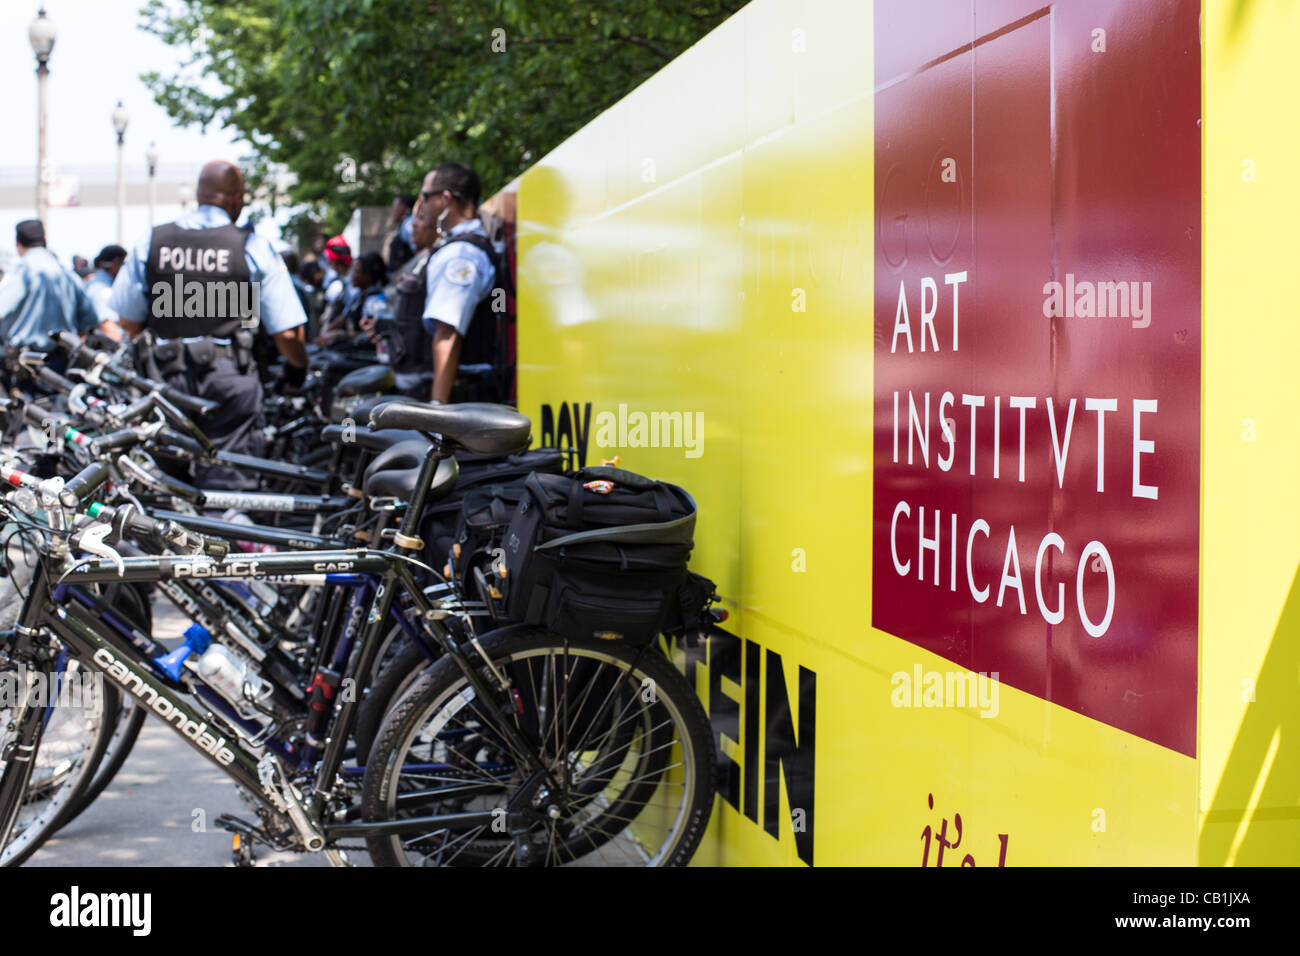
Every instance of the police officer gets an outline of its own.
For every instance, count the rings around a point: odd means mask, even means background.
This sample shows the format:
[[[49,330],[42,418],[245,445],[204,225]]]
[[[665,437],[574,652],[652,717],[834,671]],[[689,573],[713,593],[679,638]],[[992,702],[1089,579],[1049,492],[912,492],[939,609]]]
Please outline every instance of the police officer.
[[[44,228],[39,220],[25,220],[17,224],[16,245],[20,260],[0,281],[0,339],[7,351],[34,350],[48,352],[51,348],[50,333],[69,331],[84,335],[98,327],[111,337],[121,337],[113,321],[101,322],[100,317],[78,278],[60,264],[47,248]],[[58,372],[63,370],[60,356],[56,353],[49,362]]]
[[[115,243],[104,247],[94,261],[94,270],[85,281],[84,287],[98,313],[101,323],[110,323],[115,331],[118,327],[118,316],[108,305],[114,281],[127,256],[127,250]]]
[[[432,338],[425,327],[423,317],[428,296],[426,276],[432,248],[438,237],[433,225],[420,215],[413,215],[412,220],[412,245],[415,251],[413,257],[404,264],[393,279],[392,321],[379,323],[375,317],[364,317],[359,324],[386,350],[387,360],[395,372],[397,389],[402,393],[420,398],[428,396],[432,388]]]
[[[136,339],[144,372],[188,393],[217,402],[219,409],[200,424],[219,449],[258,456],[263,450],[263,390],[253,352],[254,332],[260,323],[286,361],[284,383],[294,388],[305,379],[307,364],[304,336],[306,318],[286,268],[268,240],[234,225],[244,205],[244,176],[230,163],[215,160],[202,167],[196,190],[198,209],[155,229],[135,246],[116,278],[109,302],[125,331]],[[257,487],[256,476],[230,467],[198,466],[194,477],[199,486],[240,490]]]
[[[411,259],[415,252],[415,248],[411,233],[416,196],[401,193],[394,198],[390,211],[390,232],[385,240],[382,253],[388,272],[396,272]]]
[[[496,282],[496,268],[491,255],[493,248],[477,212],[481,191],[479,177],[465,164],[450,162],[433,169],[425,178],[415,215],[433,228],[439,238],[424,267],[425,299],[421,315],[424,329],[432,339],[431,352],[433,377],[432,400],[440,402],[449,401],[459,365],[463,346],[479,305],[488,295]]]

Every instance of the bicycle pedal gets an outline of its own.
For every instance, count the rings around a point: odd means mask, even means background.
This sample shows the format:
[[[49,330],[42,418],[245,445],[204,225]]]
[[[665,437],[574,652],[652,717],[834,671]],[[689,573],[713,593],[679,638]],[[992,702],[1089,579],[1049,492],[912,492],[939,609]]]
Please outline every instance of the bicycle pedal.
[[[235,832],[232,839],[232,861],[235,867],[253,867],[256,859],[253,849],[254,841],[247,838],[239,832]]]

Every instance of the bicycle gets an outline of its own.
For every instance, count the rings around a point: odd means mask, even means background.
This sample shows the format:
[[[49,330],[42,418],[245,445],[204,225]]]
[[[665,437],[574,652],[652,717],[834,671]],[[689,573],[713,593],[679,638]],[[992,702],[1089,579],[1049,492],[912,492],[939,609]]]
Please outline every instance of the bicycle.
[[[108,475],[101,462],[76,475],[49,503],[55,521],[16,626],[3,642],[9,658],[49,671],[59,645],[160,717],[236,782],[258,808],[261,824],[227,819],[249,837],[272,846],[327,853],[333,863],[346,863],[345,840],[364,838],[379,862],[401,862],[385,852],[394,839],[420,846],[439,839],[445,847],[420,859],[443,862],[448,834],[462,847],[462,862],[562,863],[583,860],[625,836],[640,862],[675,865],[690,858],[712,808],[712,740],[699,700],[656,648],[589,647],[583,642],[511,628],[479,637],[454,612],[427,598],[410,571],[422,546],[417,525],[440,462],[458,449],[495,456],[526,445],[532,423],[512,409],[495,406],[384,406],[372,412],[372,428],[415,427],[429,442],[410,504],[388,552],[367,548],[217,557],[207,554],[178,557],[129,556],[74,563],[71,556],[87,533],[103,534],[103,524],[80,509]],[[245,683],[245,703],[265,705],[267,719],[256,734],[231,714],[231,704],[204,675],[183,671],[174,680],[141,648],[77,601],[61,607],[52,598],[58,586],[184,579],[308,578],[325,572],[371,575],[377,582],[360,640],[347,658],[344,680],[367,674],[398,596],[412,605],[422,634],[442,651],[440,661],[400,697],[365,768],[362,805],[354,807],[342,767],[346,740],[358,710],[358,699],[340,694],[326,722],[320,755],[307,768],[291,766],[274,697],[254,701]],[[18,862],[22,854],[10,847],[14,821],[32,774],[24,755],[38,751],[44,726],[40,709],[24,701],[14,714],[15,740],[0,775],[0,845],[5,863]],[[436,729],[437,752],[408,763],[415,736],[404,730],[431,695],[468,718],[448,750],[448,734]],[[539,693],[534,665],[558,658],[563,677]],[[132,535],[159,536],[159,521],[133,514],[125,524]],[[601,677],[602,697],[568,665],[579,657]],[[439,692],[449,682],[457,689],[450,699]]]

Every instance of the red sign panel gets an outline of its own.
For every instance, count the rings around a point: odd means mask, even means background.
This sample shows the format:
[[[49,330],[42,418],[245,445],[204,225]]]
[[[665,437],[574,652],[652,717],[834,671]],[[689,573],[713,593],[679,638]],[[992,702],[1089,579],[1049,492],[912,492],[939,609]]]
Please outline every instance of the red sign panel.
[[[1135,0],[1044,6],[1013,0],[876,0],[873,624],[963,666],[1179,752],[1194,756],[1196,720],[1200,381],[1200,103],[1199,4],[1191,0]]]

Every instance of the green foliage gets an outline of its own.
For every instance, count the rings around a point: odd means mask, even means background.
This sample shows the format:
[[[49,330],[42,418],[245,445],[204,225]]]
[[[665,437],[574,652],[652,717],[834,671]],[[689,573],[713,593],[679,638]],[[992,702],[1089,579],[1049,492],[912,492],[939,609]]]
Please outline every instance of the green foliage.
[[[357,204],[386,204],[396,192],[417,192],[424,173],[441,161],[460,160],[476,168],[489,196],[739,8],[746,0],[239,0],[147,0],[144,27],[187,55],[172,75],[145,74],[155,98],[179,124],[230,126],[252,147],[244,165],[254,190],[267,183],[275,166],[287,167],[296,179],[289,198],[337,228]],[[346,168],[355,167],[355,182],[347,182]]]

